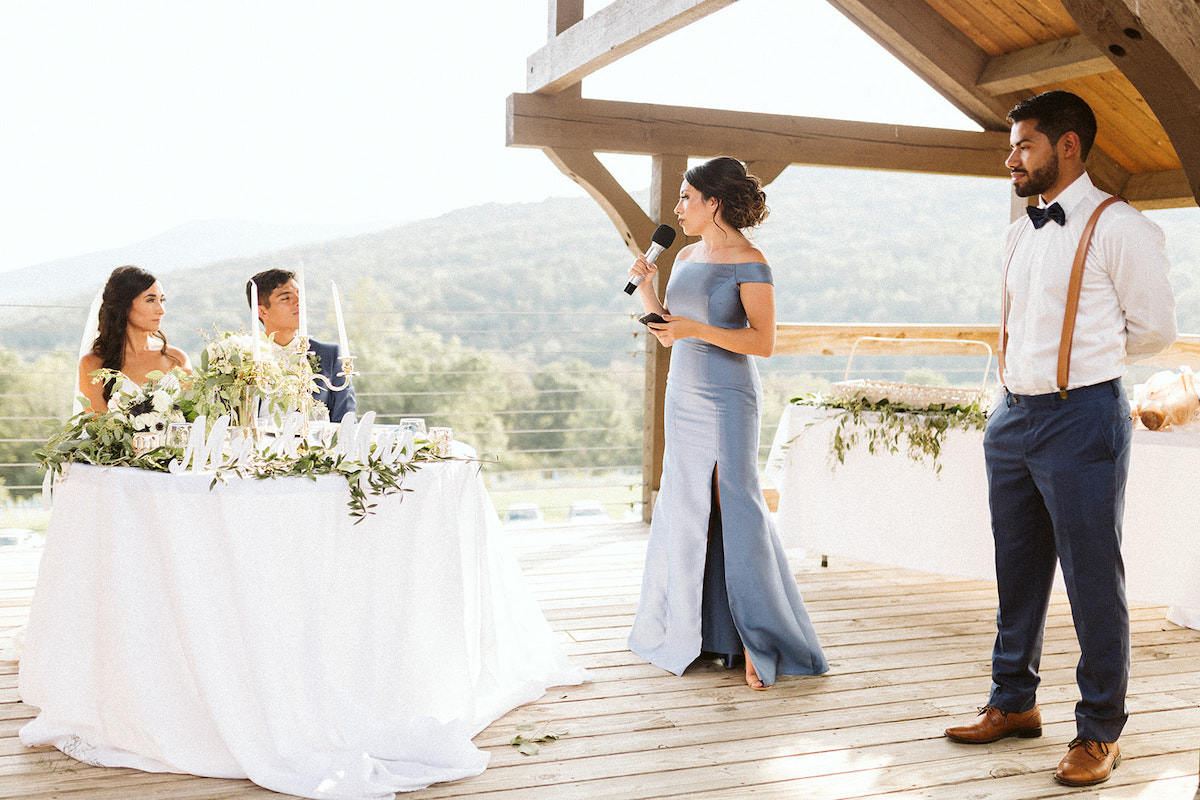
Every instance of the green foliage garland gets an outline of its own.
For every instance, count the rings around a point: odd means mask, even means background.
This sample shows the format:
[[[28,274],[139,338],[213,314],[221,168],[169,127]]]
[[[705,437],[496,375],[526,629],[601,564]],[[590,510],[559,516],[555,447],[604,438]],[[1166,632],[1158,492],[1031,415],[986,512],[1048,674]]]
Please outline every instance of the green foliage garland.
[[[76,462],[102,466],[128,466],[167,473],[171,460],[183,458],[184,449],[162,445],[140,455],[135,454],[133,435],[139,430],[164,431],[166,420],[181,421],[189,404],[189,392],[176,381],[168,385],[161,383],[162,374],[150,373],[151,381],[131,395],[118,391],[110,402],[111,409],[99,415],[86,410],[73,417],[34,454],[42,469],[60,475],[67,463]],[[336,434],[328,447],[302,441],[293,455],[257,450],[248,465],[228,461],[216,469],[212,485],[227,479],[230,474],[261,479],[281,477],[307,477],[315,482],[317,475],[342,475],[347,481],[350,493],[350,512],[358,524],[378,505],[367,497],[382,497],[408,490],[402,486],[403,478],[426,462],[446,460],[434,454],[432,442],[420,439],[410,461],[386,463],[374,448],[364,464],[337,452]],[[99,377],[121,379],[120,373],[99,370]],[[157,412],[152,408],[155,396],[159,401]],[[145,413],[137,413],[143,406],[150,406]]]
[[[872,402],[860,396],[852,398],[833,398],[820,395],[806,395],[790,400],[794,404],[812,406],[832,411],[837,424],[832,440],[831,454],[843,465],[846,453],[864,439],[869,453],[898,453],[903,448],[911,459],[918,462],[928,461],[939,474],[942,467],[939,458],[945,433],[951,429],[982,430],[986,427],[987,417],[985,408],[977,402],[966,405],[933,404],[927,407],[918,407],[886,400]]]
[[[336,435],[333,444],[328,448],[302,443],[293,457],[277,452],[258,452],[249,467],[227,462],[215,471],[212,484],[226,481],[230,475],[260,479],[283,477],[306,477],[315,481],[318,475],[341,475],[346,479],[350,493],[349,507],[356,524],[374,512],[377,503],[368,500],[410,490],[402,486],[403,478],[427,462],[447,460],[434,454],[430,442],[421,441],[411,461],[386,463],[373,452],[365,463],[336,454]],[[73,418],[35,454],[44,469],[55,475],[62,474],[66,463],[77,462],[101,466],[127,466],[166,473],[172,459],[182,458],[184,450],[163,445],[139,456],[134,454],[131,429],[111,420],[110,415],[90,416],[86,412]]]

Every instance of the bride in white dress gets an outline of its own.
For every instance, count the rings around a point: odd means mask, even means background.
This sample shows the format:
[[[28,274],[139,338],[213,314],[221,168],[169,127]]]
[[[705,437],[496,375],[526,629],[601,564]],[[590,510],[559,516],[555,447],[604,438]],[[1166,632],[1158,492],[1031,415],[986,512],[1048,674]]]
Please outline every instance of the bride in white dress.
[[[90,410],[99,413],[107,410],[113,382],[94,383],[90,373],[102,368],[118,370],[136,386],[144,384],[149,373],[156,371],[166,373],[177,366],[190,375],[191,367],[187,354],[178,348],[170,345],[160,327],[165,311],[165,299],[161,283],[149,272],[134,266],[122,266],[112,272],[104,288],[97,316],[98,332],[89,350],[80,359],[78,373],[78,390],[90,403]]]

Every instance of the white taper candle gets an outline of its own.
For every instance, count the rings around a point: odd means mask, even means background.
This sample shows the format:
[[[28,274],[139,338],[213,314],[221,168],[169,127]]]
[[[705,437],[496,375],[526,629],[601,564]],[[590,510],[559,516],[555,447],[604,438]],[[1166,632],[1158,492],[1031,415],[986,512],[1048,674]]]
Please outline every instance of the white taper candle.
[[[350,355],[347,336],[339,293],[335,282],[331,280],[332,293],[337,327],[338,331],[340,351],[340,356],[346,356]]]
[[[260,360],[259,323],[258,311],[259,307],[258,288],[256,283],[252,280],[250,284],[251,328],[250,327],[252,350],[252,358],[255,362]]]

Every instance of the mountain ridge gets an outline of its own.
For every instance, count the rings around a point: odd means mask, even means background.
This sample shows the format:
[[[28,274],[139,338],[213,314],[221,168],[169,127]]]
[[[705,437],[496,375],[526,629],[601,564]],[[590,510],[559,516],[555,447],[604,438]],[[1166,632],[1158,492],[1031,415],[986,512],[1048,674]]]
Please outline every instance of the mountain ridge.
[[[628,315],[638,310],[637,300],[621,293],[631,255],[614,226],[595,202],[586,197],[552,197],[539,202],[482,204],[362,233],[173,269],[162,280],[171,303],[165,326],[174,341],[195,353],[199,329],[242,327],[248,320],[243,288],[247,277],[267,267],[304,268],[314,336],[331,336],[329,281],[337,280],[352,336],[413,325],[446,334],[484,322],[445,324],[438,317],[491,312],[486,325],[504,333],[532,330],[530,317],[547,314]],[[1008,223],[1010,189],[1004,180],[791,167],[765,189],[771,214],[754,236],[773,268],[780,322],[913,322],[991,323],[997,318],[1003,232]],[[1200,330],[1200,217],[1193,208],[1153,213],[1167,231],[1181,331]],[[0,338],[0,347],[19,349],[77,343],[87,305],[103,281],[63,295],[71,310],[33,309],[20,317],[26,330]]]
[[[46,302],[77,291],[73,286],[102,285],[113,268],[126,264],[135,264],[159,276],[231,258],[248,257],[287,248],[365,233],[400,224],[394,220],[358,223],[286,224],[264,223],[245,220],[210,219],[185,222],[135,243],[53,260],[0,273],[0,303]]]

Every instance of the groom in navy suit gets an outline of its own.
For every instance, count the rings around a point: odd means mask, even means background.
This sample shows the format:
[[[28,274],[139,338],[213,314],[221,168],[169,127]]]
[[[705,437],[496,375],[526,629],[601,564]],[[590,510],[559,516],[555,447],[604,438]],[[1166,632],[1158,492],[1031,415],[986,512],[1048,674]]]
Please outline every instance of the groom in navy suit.
[[[269,338],[280,346],[287,346],[294,338],[299,327],[300,291],[293,272],[280,269],[269,269],[254,275],[246,285],[247,302],[251,299],[251,282],[257,285],[259,302],[258,315]],[[340,422],[345,414],[356,410],[355,392],[352,383],[343,391],[332,391],[322,382],[318,382],[320,389],[314,393],[314,399],[328,407],[330,422]],[[309,338],[309,352],[320,361],[313,369],[337,385],[349,378],[338,378],[337,373],[342,369],[338,344],[322,342]]]

